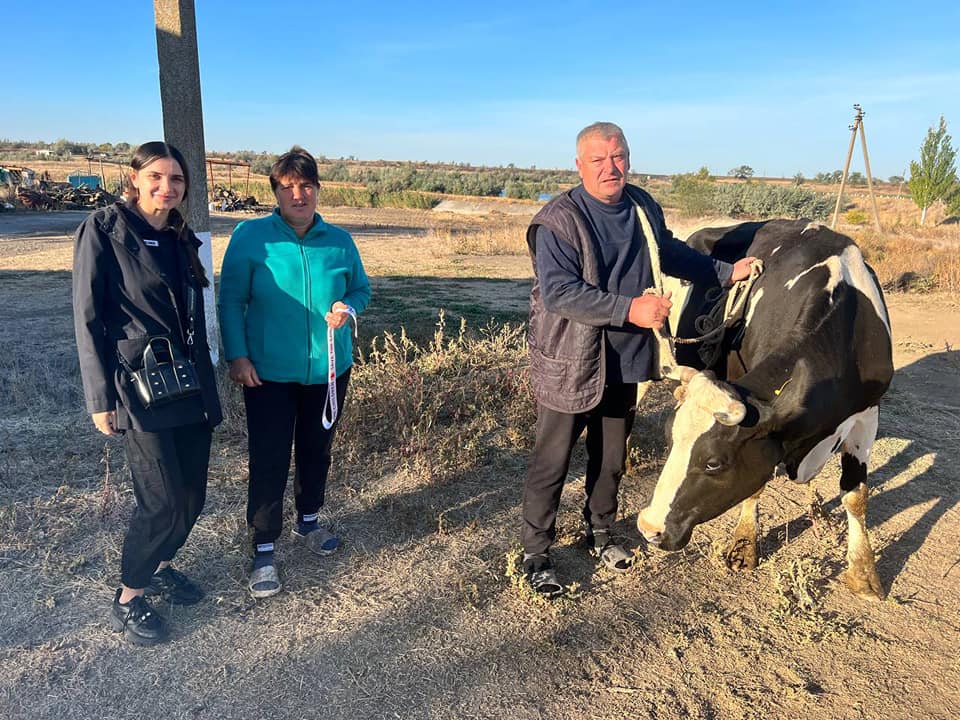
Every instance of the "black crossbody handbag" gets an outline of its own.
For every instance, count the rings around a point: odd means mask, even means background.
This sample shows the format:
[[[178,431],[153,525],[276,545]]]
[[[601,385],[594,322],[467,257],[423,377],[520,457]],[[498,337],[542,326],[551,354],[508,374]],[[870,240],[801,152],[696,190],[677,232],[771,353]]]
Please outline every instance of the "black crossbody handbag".
[[[191,284],[187,286],[188,309],[188,328],[186,342],[190,357],[184,357],[173,342],[167,336],[157,336],[149,338],[142,357],[142,367],[138,370],[131,369],[121,355],[121,362],[129,375],[138,397],[144,406],[149,409],[198,394],[201,388],[197,371],[192,359],[193,355],[196,301],[196,290]]]

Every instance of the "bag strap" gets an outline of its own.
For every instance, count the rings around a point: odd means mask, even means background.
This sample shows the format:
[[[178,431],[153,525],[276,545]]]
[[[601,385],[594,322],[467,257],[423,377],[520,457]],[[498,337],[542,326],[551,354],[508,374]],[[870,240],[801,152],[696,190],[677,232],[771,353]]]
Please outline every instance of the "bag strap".
[[[152,345],[157,342],[161,342],[166,344],[168,354],[172,363],[174,358],[174,354],[173,345],[169,338],[162,336],[157,336],[149,339],[143,353],[143,365],[144,369],[151,370],[156,369],[159,365],[156,358],[155,352]]]
[[[187,328],[185,341],[186,341],[188,355],[191,362],[195,362],[194,343],[197,302],[197,291],[194,285],[196,279],[191,271],[189,275],[189,280],[186,284],[187,302]]]

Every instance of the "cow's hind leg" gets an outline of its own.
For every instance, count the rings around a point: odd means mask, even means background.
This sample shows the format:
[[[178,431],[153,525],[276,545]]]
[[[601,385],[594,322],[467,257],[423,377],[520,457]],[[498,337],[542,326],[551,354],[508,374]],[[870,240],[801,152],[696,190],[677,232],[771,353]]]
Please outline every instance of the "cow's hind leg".
[[[841,501],[846,511],[848,523],[847,569],[841,577],[851,591],[866,599],[883,599],[886,595],[876,570],[875,559],[866,529],[866,511],[868,495],[868,488],[866,482],[868,457],[876,436],[878,421],[878,409],[874,407],[864,413],[861,421],[857,422],[843,442],[841,457],[842,469],[840,483],[842,494]]]
[[[741,503],[739,520],[727,549],[722,553],[726,566],[733,570],[750,570],[755,569],[758,563],[759,552],[758,533],[758,503],[763,488]]]

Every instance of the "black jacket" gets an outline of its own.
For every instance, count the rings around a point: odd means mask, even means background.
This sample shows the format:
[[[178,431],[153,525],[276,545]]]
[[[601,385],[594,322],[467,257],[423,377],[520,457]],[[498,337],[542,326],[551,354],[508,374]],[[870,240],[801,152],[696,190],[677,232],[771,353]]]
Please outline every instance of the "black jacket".
[[[610,296],[590,307],[568,308],[565,313],[552,312],[545,307],[536,265],[536,230],[542,224],[560,240],[571,245],[581,258],[583,283],[600,287],[600,252],[596,245],[601,239],[595,238],[588,222],[567,191],[546,204],[532,220],[527,232],[527,242],[535,272],[528,330],[531,382],[537,401],[548,408],[564,413],[581,413],[596,407],[602,399],[606,378],[606,366],[604,334],[613,316],[625,320],[628,309],[616,296]],[[655,234],[663,273],[708,285],[718,284],[717,274],[712,260],[676,239],[666,227],[661,208],[646,191],[628,184],[624,191],[645,213]]]
[[[187,398],[147,410],[138,399],[126,371],[121,366],[118,354],[134,369],[142,368],[142,355],[149,337],[166,336],[186,355],[185,329],[178,299],[186,296],[186,287],[174,289],[172,280],[157,266],[126,213],[135,212],[118,203],[92,213],[80,226],[75,235],[73,290],[75,331],[87,412],[92,413],[117,410],[117,429],[133,429],[150,432],[205,420],[213,427],[223,420],[206,333],[203,291],[191,270],[186,248],[177,245],[182,283],[193,283],[197,293],[197,301],[193,357],[202,388],[200,397]],[[201,243],[191,231],[190,239],[196,248]]]

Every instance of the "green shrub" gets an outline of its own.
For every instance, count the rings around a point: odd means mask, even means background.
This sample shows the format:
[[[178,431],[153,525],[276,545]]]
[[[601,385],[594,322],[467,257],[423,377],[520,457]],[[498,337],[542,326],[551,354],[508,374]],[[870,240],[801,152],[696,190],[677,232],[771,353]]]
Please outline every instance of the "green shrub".
[[[783,217],[794,218],[804,217],[821,220],[828,218],[832,207],[832,200],[828,195],[812,191],[796,185],[790,186],[782,186],[763,183],[753,182],[749,183],[723,184],[715,187],[713,197],[713,210],[720,214],[734,217],[747,216],[757,218]]]
[[[862,210],[854,209],[845,213],[844,218],[847,223],[855,225],[865,225],[868,221],[867,213]]]
[[[321,185],[318,195],[318,205],[330,207],[350,206],[353,207],[373,207],[372,194],[369,190],[358,188],[335,186],[332,187]]]
[[[714,208],[714,195],[715,183],[696,175],[690,174],[673,176],[671,187],[671,203],[679,209],[684,216],[701,216],[710,214]]]
[[[440,198],[434,195],[417,191],[400,191],[391,193],[373,194],[372,201],[374,207],[406,208],[428,210],[433,208],[440,202]]]

